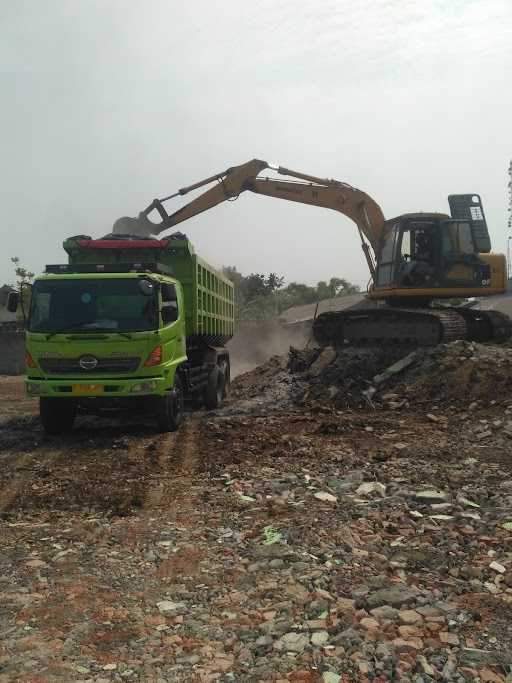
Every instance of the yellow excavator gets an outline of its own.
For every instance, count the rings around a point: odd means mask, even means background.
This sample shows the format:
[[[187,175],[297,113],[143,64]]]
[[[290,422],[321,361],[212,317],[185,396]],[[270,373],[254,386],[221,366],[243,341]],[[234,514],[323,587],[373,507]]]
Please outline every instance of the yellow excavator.
[[[350,218],[356,225],[371,277],[364,305],[349,310],[321,314],[314,321],[313,329],[316,340],[324,345],[400,343],[430,345],[461,339],[480,341],[504,341],[512,335],[512,320],[500,312],[434,305],[441,300],[481,297],[505,293],[507,287],[506,264],[504,255],[490,253],[491,244],[480,196],[476,194],[449,195],[450,215],[439,213],[410,213],[386,220],[380,207],[368,194],[343,182],[312,176],[255,159],[243,164],[234,166],[160,199],[156,199],[136,218],[121,218],[115,222],[111,238],[132,236],[149,239],[225,201],[237,198],[244,191],[335,210]],[[167,201],[214,183],[214,185],[170,215],[162,204]],[[295,180],[264,177],[260,175],[266,168]],[[147,217],[156,210],[162,221],[155,223]]]

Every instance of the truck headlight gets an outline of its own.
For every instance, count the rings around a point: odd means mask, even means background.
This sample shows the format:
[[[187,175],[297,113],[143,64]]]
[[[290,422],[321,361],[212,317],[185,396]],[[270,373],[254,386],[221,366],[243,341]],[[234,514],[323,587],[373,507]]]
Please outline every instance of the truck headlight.
[[[131,392],[140,394],[149,393],[153,392],[157,387],[157,383],[154,381],[146,381],[148,382],[143,382],[135,384],[131,387]]]
[[[35,396],[39,395],[42,393],[40,385],[36,383],[30,382],[26,382],[26,391],[28,395]]]

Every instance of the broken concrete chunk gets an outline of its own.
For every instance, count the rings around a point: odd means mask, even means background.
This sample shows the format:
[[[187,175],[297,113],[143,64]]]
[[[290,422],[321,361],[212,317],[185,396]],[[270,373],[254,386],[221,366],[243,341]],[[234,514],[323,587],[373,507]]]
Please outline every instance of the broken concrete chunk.
[[[307,635],[294,632],[289,632],[282,636],[283,637],[274,644],[274,649],[283,650],[289,652],[302,653],[309,643],[309,639]]]
[[[339,683],[341,680],[341,675],[339,675],[333,672],[327,671],[322,674],[322,682],[325,683]]]
[[[157,606],[160,612],[164,613],[169,612],[176,612],[180,611],[181,612],[186,609],[186,605],[182,602],[177,603],[169,600],[165,600],[157,603]]]
[[[399,614],[398,610],[388,605],[384,605],[370,610],[370,614],[376,618],[380,620],[384,619],[391,620],[395,620]]]
[[[444,631],[439,633],[439,638],[442,643],[455,646],[459,645],[459,637],[455,633],[449,632]]]
[[[329,635],[327,631],[323,630],[324,631],[319,631],[312,634],[311,639],[311,643],[315,646],[322,646],[327,643],[329,639]]]
[[[379,482],[365,482],[358,487],[356,491],[356,495],[366,496],[375,493],[381,496],[384,496],[386,492],[386,486]]]
[[[412,625],[422,621],[423,617],[417,611],[413,610],[401,610],[398,614],[399,619],[402,624],[408,625]]]
[[[470,507],[476,508],[480,508],[480,505],[470,500],[459,494],[457,497],[457,502],[458,502],[463,505]]]
[[[503,565],[495,561],[494,561],[489,564],[489,568],[498,573],[502,574],[506,572],[506,567]]]
[[[417,351],[412,352],[403,358],[387,368],[381,373],[377,375],[372,379],[375,384],[380,384],[384,382],[391,377],[401,372],[412,364],[416,360],[417,356]]]
[[[336,352],[334,348],[330,346],[326,346],[322,351],[316,360],[312,364],[309,369],[309,374],[312,376],[318,376],[327,366],[331,364],[336,357]]]
[[[323,491],[317,491],[319,492],[315,492],[314,497],[319,500],[325,502],[332,502],[334,503],[338,501],[337,497],[327,492]]]
[[[427,489],[425,490],[419,491],[414,494],[415,499],[420,502],[427,503],[441,503],[449,500],[450,497],[448,493],[443,491],[439,491],[432,489]]]
[[[366,601],[370,609],[386,605],[393,607],[397,607],[414,602],[416,600],[417,592],[405,586],[398,585],[392,588],[382,589],[369,594],[366,598]]]
[[[478,440],[482,440],[491,436],[492,436],[492,431],[488,430],[484,430],[486,431],[479,432],[475,434],[475,438]]]

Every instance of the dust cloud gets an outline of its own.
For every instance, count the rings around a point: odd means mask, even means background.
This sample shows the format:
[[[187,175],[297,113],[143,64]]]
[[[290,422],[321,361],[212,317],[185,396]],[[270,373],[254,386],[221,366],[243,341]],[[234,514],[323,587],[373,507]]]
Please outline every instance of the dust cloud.
[[[273,356],[286,354],[291,346],[301,349],[313,343],[310,322],[302,325],[283,325],[276,322],[252,322],[240,325],[233,338],[227,345],[230,352],[231,362],[231,374],[232,378],[250,370],[264,363]]]

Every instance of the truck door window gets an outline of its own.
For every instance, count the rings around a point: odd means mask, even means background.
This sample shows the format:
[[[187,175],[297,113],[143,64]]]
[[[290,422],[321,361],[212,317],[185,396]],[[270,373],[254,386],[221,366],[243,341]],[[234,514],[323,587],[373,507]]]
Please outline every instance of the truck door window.
[[[162,309],[161,310],[162,320],[165,326],[177,320],[179,316],[177,294],[174,284],[164,283],[161,286]]]

